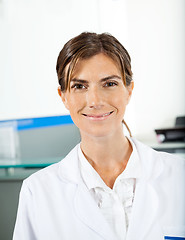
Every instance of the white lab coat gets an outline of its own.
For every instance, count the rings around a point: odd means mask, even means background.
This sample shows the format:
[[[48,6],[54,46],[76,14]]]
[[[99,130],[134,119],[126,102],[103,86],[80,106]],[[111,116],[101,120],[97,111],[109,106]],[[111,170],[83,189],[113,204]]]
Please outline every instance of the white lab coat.
[[[77,152],[77,146],[61,161],[37,172],[24,181],[20,194],[20,198],[18,211],[13,240],[104,240],[118,240],[106,221],[82,180],[79,170]],[[137,141],[133,139],[139,154],[142,164],[142,176],[137,182],[131,217],[126,240],[163,240],[165,235],[178,236],[185,237],[185,163],[184,159],[177,158],[167,153],[159,153]]]

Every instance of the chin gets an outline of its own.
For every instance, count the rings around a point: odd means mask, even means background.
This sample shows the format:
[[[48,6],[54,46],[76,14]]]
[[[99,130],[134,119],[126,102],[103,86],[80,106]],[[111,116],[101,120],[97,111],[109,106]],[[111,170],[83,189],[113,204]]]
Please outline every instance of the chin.
[[[113,132],[109,130],[111,129],[106,129],[100,128],[102,129],[91,129],[91,131],[88,130],[90,129],[86,130],[81,130],[80,132],[82,137],[85,136],[92,138],[104,138],[112,135]]]

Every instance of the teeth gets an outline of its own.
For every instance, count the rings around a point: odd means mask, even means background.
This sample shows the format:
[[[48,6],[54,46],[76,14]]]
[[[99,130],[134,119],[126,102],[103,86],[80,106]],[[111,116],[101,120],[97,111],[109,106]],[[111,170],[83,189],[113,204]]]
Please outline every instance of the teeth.
[[[93,117],[97,117],[98,118],[107,116],[111,114],[113,112],[111,112],[101,115],[96,116],[92,115],[83,114],[84,116]]]
[[[103,117],[109,115],[110,115],[110,111],[109,113],[102,115]]]

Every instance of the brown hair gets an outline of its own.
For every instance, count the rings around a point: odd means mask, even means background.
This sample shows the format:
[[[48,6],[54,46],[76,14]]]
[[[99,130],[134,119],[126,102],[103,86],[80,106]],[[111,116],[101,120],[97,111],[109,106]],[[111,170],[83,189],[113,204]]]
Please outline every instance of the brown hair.
[[[116,62],[122,74],[123,81],[125,86],[129,86],[132,80],[131,59],[127,51],[117,39],[111,35],[107,33],[98,34],[89,32],[84,32],[79,35],[73,38],[66,43],[63,48],[60,52],[58,57],[57,62],[56,68],[58,77],[59,84],[61,87],[61,91],[64,92],[69,89],[69,85],[71,78],[71,76],[78,61],[83,59],[87,59],[92,57],[100,53],[104,53]],[[124,120],[123,121],[129,132],[130,136],[131,136],[130,130]]]

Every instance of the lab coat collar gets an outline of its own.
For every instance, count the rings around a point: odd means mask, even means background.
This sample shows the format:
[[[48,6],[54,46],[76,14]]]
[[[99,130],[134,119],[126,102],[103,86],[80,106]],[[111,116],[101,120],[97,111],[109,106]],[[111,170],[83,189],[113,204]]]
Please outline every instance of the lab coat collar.
[[[160,159],[160,155],[158,152],[138,141],[134,138],[132,138],[132,140],[135,145],[138,152],[139,157],[141,161],[142,169],[142,175],[141,179],[144,181],[153,181],[160,176],[163,171],[164,167],[164,164],[161,158]]]
[[[83,179],[89,190],[99,187],[102,188],[108,192],[111,192],[111,190],[104,182],[99,175],[87,160],[84,155],[79,145],[78,149],[78,153],[80,169],[81,174]],[[114,187],[116,186],[117,182],[119,182],[121,180],[129,179],[134,178],[136,179],[141,177],[141,162],[136,149],[135,144],[133,144],[131,139],[129,137],[129,140],[132,146],[133,150],[130,157],[126,167],[124,171],[118,176],[115,182]]]
[[[132,140],[134,143],[140,159],[141,160],[142,170],[141,180],[146,181],[152,181],[159,177],[162,172],[164,167],[163,162],[160,158],[158,153],[154,150],[138,141],[136,139],[132,138]],[[72,182],[78,184],[82,182],[82,180],[81,175],[79,169],[78,152],[79,144],[77,144],[75,148],[73,148],[69,154],[60,162],[59,172],[59,176],[64,180]]]

